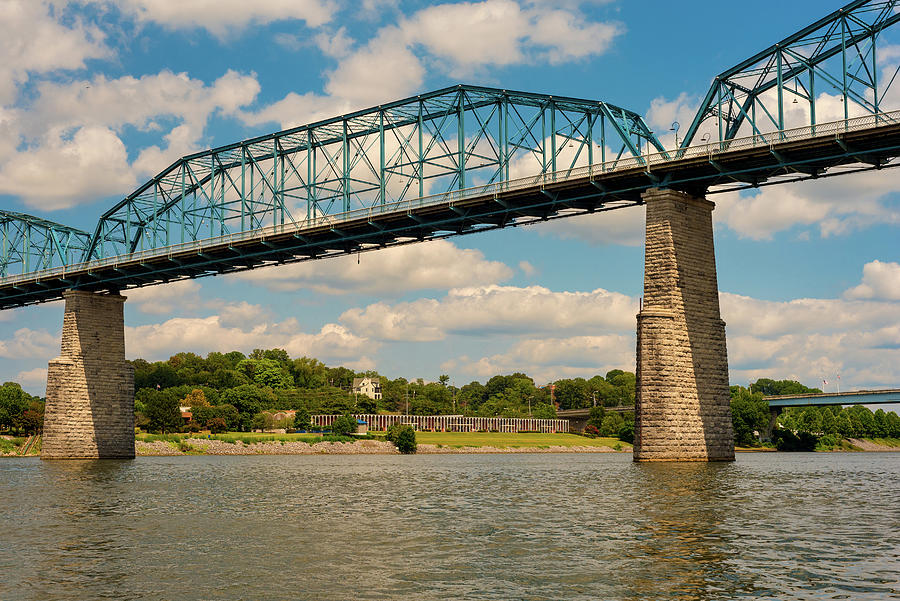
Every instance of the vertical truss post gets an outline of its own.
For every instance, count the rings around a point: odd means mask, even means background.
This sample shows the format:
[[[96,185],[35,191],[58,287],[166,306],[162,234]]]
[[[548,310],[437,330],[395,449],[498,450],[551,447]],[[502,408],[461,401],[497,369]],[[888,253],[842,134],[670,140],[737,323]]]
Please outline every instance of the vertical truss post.
[[[784,119],[783,94],[783,73],[782,69],[783,65],[782,49],[776,45],[777,79],[778,128],[782,133],[785,128]],[[784,134],[781,133],[780,138],[784,139]]]
[[[816,129],[816,113],[815,106],[816,108],[815,95],[815,75],[814,70],[811,66],[809,72],[809,95],[811,131],[814,136]]]
[[[849,117],[848,88],[847,75],[846,36],[847,32],[846,19],[842,14],[841,21],[842,34],[841,45],[842,67],[842,97],[844,112],[844,120],[846,121]]]
[[[588,158],[588,162],[592,172],[593,158],[593,135],[594,117],[593,113],[587,113],[587,134],[586,139]]]
[[[312,219],[315,205],[315,191],[314,184],[316,175],[315,166],[315,149],[313,142],[312,130],[308,128],[307,133],[307,197],[306,218],[308,222]]]
[[[387,174],[385,168],[385,150],[384,127],[384,110],[380,108],[379,113],[379,197],[380,204],[384,205],[385,203]]]
[[[464,93],[461,89],[458,96],[459,101],[458,108],[457,130],[458,152],[458,167],[459,171],[458,186],[460,190],[466,188],[465,173],[465,130],[464,107],[464,101],[465,97]]]
[[[242,144],[241,149],[241,163],[240,167],[241,171],[241,192],[240,207],[241,227],[241,231],[246,231],[246,152],[247,150]]]
[[[343,211],[347,213],[350,209],[350,192],[349,188],[350,180],[350,164],[349,151],[348,126],[347,119],[342,119],[342,168],[343,172],[342,176],[343,184]]]
[[[180,223],[181,243],[185,243],[185,227],[186,225],[184,216],[185,214],[185,210],[183,206],[178,212]],[[181,161],[181,192],[180,196],[183,202],[184,202],[186,186],[185,185],[185,170],[186,172],[184,161]]]
[[[509,146],[509,99],[505,95],[499,100],[501,113],[499,120],[500,132],[501,166],[501,180],[508,182],[509,178],[509,161],[510,157]]]
[[[554,174],[554,182],[555,180],[555,174],[557,170],[557,148],[556,115],[556,106],[552,98],[550,101],[550,125],[551,133],[550,131],[551,139],[551,170]]]
[[[418,185],[418,194],[419,198],[424,197],[424,160],[423,137],[424,124],[423,117],[423,101],[419,98],[418,105],[417,127],[418,133],[418,158],[417,163]]]
[[[280,211],[280,225],[284,226],[285,220],[286,207],[285,200],[286,188],[285,177],[286,173],[285,164],[285,153],[282,146],[281,151],[278,155],[277,153],[279,173],[280,171],[279,185],[280,203],[279,207]],[[276,137],[275,146],[277,151],[280,142]]]
[[[606,146],[605,123],[606,118],[605,115],[601,113],[600,118],[600,126],[601,138],[600,142],[601,154],[601,171],[605,172],[606,168]]]
[[[213,238],[214,232],[215,202],[216,197],[215,184],[216,167],[215,163],[216,155],[211,155],[210,173],[209,182],[210,186],[209,197],[210,209],[208,217],[209,219],[209,236]]]

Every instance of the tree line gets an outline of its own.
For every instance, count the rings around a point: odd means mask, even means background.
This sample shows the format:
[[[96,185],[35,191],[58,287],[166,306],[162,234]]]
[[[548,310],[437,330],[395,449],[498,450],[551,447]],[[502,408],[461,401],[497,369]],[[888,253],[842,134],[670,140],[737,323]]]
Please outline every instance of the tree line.
[[[893,411],[887,412],[882,409],[874,411],[860,404],[849,407],[830,405],[786,408],[777,416],[771,435],[772,441],[779,450],[825,450],[840,446],[841,440],[848,438],[900,438],[900,417]],[[731,403],[736,445],[751,446],[759,444],[760,434],[766,432],[770,425],[771,413],[764,396],[811,393],[822,393],[820,389],[807,387],[795,381],[760,379],[746,387],[731,385]]]
[[[135,404],[137,425],[150,430],[172,431],[181,427],[180,406],[192,406],[193,421],[203,427],[243,431],[273,426],[271,412],[294,409],[303,415],[388,412],[418,415],[460,415],[486,417],[516,417],[555,418],[557,405],[562,409],[602,406],[634,406],[634,373],[616,370],[590,378],[561,379],[542,387],[524,372],[495,376],[483,383],[476,381],[457,387],[451,384],[447,375],[440,375],[437,382],[426,382],[422,379],[388,378],[373,371],[357,372],[342,366],[330,367],[315,358],[305,357],[293,358],[283,349],[257,349],[248,355],[235,351],[227,353],[212,352],[205,357],[192,353],[179,353],[164,361],[149,362],[142,359],[132,361],[135,371]],[[382,397],[378,400],[351,392],[353,378],[371,377],[380,382]]]

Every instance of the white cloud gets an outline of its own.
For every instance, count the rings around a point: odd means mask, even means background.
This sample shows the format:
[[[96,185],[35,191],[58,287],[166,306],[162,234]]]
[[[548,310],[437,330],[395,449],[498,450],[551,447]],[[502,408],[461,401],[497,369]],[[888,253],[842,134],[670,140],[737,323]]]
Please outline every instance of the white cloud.
[[[241,107],[253,101],[260,89],[256,77],[229,71],[210,85],[181,73],[163,71],[154,75],[108,79],[99,74],[90,80],[67,83],[43,82],[36,86],[37,97],[27,110],[18,111],[15,126],[5,125],[0,112],[0,128],[9,129],[25,145],[21,150],[0,153],[0,192],[20,196],[28,205],[49,210],[65,208],[111,195],[126,195],[139,180],[165,167],[178,157],[197,149],[209,119],[213,114],[232,115]],[[133,162],[129,162],[128,152],[118,133],[127,125],[146,131],[156,130],[160,119],[175,119],[177,123],[164,137],[165,148],[155,145],[144,148]]]
[[[317,27],[331,20],[337,8],[335,2],[315,0],[267,0],[263,2],[249,2],[245,0],[193,0],[180,2],[169,0],[116,0],[115,5],[140,20],[154,22],[172,30],[204,28],[219,38],[223,38],[250,25],[263,25],[280,20],[302,20],[310,27]]]
[[[237,277],[278,291],[307,289],[326,294],[371,293],[394,295],[413,290],[435,289],[444,290],[455,287],[470,286],[498,283],[511,277],[513,273],[509,267],[500,262],[486,260],[480,250],[462,249],[444,239],[423,244],[416,244],[385,249],[370,253],[363,253],[359,256],[351,255],[320,261],[312,261],[251,271]]]
[[[27,328],[22,328],[14,332],[13,339],[0,340],[0,357],[11,359],[42,358],[48,360],[59,353],[60,341],[59,337],[51,334],[44,330],[34,330]]]
[[[863,275],[861,284],[845,292],[845,297],[852,299],[869,299],[900,300],[900,263],[875,260],[866,264],[863,269]]]
[[[49,210],[67,208],[83,202],[95,201],[99,197],[120,193],[125,193],[133,187],[136,180],[128,164],[126,148],[116,134],[107,128],[91,126],[79,129],[71,139],[66,139],[59,130],[48,133],[41,146],[17,154],[0,166],[0,193],[12,194],[23,198],[28,205]]]
[[[638,206],[598,212],[591,214],[579,215],[574,217],[554,220],[540,225],[538,231],[545,235],[552,234],[564,239],[578,239],[597,246],[616,244],[628,246],[640,246],[644,244],[645,228],[645,210],[644,206]]]
[[[637,311],[637,301],[628,296],[600,289],[590,292],[554,292],[539,286],[523,288],[495,286],[453,289],[442,300],[424,299],[392,305],[382,302],[372,304],[363,309],[351,309],[341,315],[340,321],[367,337],[383,340],[427,341],[443,340],[449,334],[490,335],[503,334],[508,335],[547,332],[577,332],[627,331],[634,328],[634,316]]]
[[[822,237],[837,235],[876,224],[900,224],[900,213],[886,197],[898,189],[895,175],[889,170],[840,175],[839,177],[762,188],[749,195],[734,192],[711,196],[717,207],[714,216],[717,223],[726,225],[743,237],[759,240],[771,239],[777,232],[786,230],[798,225],[817,225]]]
[[[604,335],[600,336],[576,336],[568,338],[546,338],[521,340],[512,345],[507,352],[473,360],[465,356],[443,363],[442,369],[459,371],[477,378],[487,379],[497,374],[516,372],[526,373],[539,382],[549,381],[569,377],[588,377],[614,369],[634,370],[634,335]]]
[[[253,320],[255,323],[246,324],[235,318],[238,314],[251,312],[252,308],[244,306],[220,315],[192,318],[173,318],[161,323],[126,328],[125,332],[127,355],[132,358],[140,357],[150,360],[163,359],[178,351],[190,351],[205,354],[211,351],[241,350],[247,353],[254,348],[282,348],[293,356],[307,355],[325,361],[365,361],[365,352],[377,349],[377,344],[354,334],[345,327],[337,324],[326,324],[316,333],[306,333],[301,331],[295,318],[277,322]]]
[[[323,33],[315,39],[325,55],[341,59],[339,64],[326,74],[325,95],[309,94],[302,96],[290,94],[281,101],[243,117],[248,124],[275,121],[284,127],[312,121],[322,106],[333,106],[330,116],[410,95],[421,90],[427,74],[433,70],[460,77],[488,67],[533,63],[559,63],[604,53],[612,42],[623,30],[619,24],[591,22],[574,6],[551,6],[540,3],[519,3],[512,0],[484,0],[480,2],[445,3],[425,8],[378,30],[368,41],[357,45],[340,30],[333,34]],[[466,32],[466,35],[452,35],[447,32]]]
[[[788,378],[814,385],[824,376],[830,380],[841,373],[844,389],[878,386],[894,386],[898,384],[896,367],[900,360],[900,303],[833,299],[797,299],[783,302],[765,301],[737,295],[721,293],[722,317],[727,323],[729,361],[732,381],[742,383],[759,377]]]
[[[46,390],[46,385],[48,372],[48,368],[35,368],[33,369],[19,372],[15,377],[14,381],[20,384],[27,389],[37,389]]]
[[[29,79],[30,73],[46,73],[61,70],[76,70],[85,68],[85,61],[95,58],[107,58],[112,54],[104,43],[105,35],[96,27],[87,25],[76,19],[70,26],[64,25],[51,15],[49,3],[37,0],[4,0],[0,5],[0,21],[3,25],[0,37],[0,106],[11,103],[17,96],[18,87]]]
[[[199,306],[201,302],[200,293],[201,285],[195,280],[183,280],[164,284],[132,289],[124,292],[129,307],[136,306],[141,313],[153,315],[169,314],[184,308]]]

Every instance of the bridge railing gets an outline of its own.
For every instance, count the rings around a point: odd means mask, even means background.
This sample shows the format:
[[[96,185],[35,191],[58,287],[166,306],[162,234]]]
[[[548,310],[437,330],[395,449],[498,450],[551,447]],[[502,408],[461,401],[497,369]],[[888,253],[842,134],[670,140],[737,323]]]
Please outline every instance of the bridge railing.
[[[69,273],[90,271],[97,268],[116,267],[122,264],[134,264],[146,259],[177,256],[192,252],[200,252],[208,248],[225,246],[287,234],[302,236],[304,232],[326,227],[334,228],[343,223],[364,219],[369,220],[387,214],[409,213],[416,209],[431,206],[450,206],[469,199],[496,196],[510,191],[545,186],[576,179],[597,177],[610,173],[640,168],[650,171],[654,165],[662,165],[677,160],[705,157],[709,160],[722,153],[758,147],[770,147],[787,142],[837,136],[841,134],[900,123],[900,111],[893,111],[797,128],[758,134],[726,141],[697,145],[678,150],[653,153],[582,166],[564,170],[491,183],[329,215],[317,216],[302,220],[161,247],[79,263],[0,278],[0,285],[11,285],[48,278],[64,278]]]

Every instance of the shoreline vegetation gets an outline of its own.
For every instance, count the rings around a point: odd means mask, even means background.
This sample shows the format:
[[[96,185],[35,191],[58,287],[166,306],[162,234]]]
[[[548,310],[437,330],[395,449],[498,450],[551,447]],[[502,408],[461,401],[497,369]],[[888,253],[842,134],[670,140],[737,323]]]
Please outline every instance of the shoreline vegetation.
[[[231,455],[324,455],[399,454],[396,446],[379,435],[360,439],[333,440],[335,437],[301,434],[236,433],[210,434],[170,434],[166,435],[138,434],[136,438],[136,456]],[[613,438],[588,438],[572,434],[455,433],[431,432],[417,432],[418,454],[501,454],[524,453],[630,453],[633,446]],[[849,438],[838,448],[826,452],[900,452],[900,440],[879,438],[869,439]],[[0,437],[0,456],[10,457],[37,456],[40,450],[40,437]],[[736,447],[737,452],[778,452],[772,447]]]

